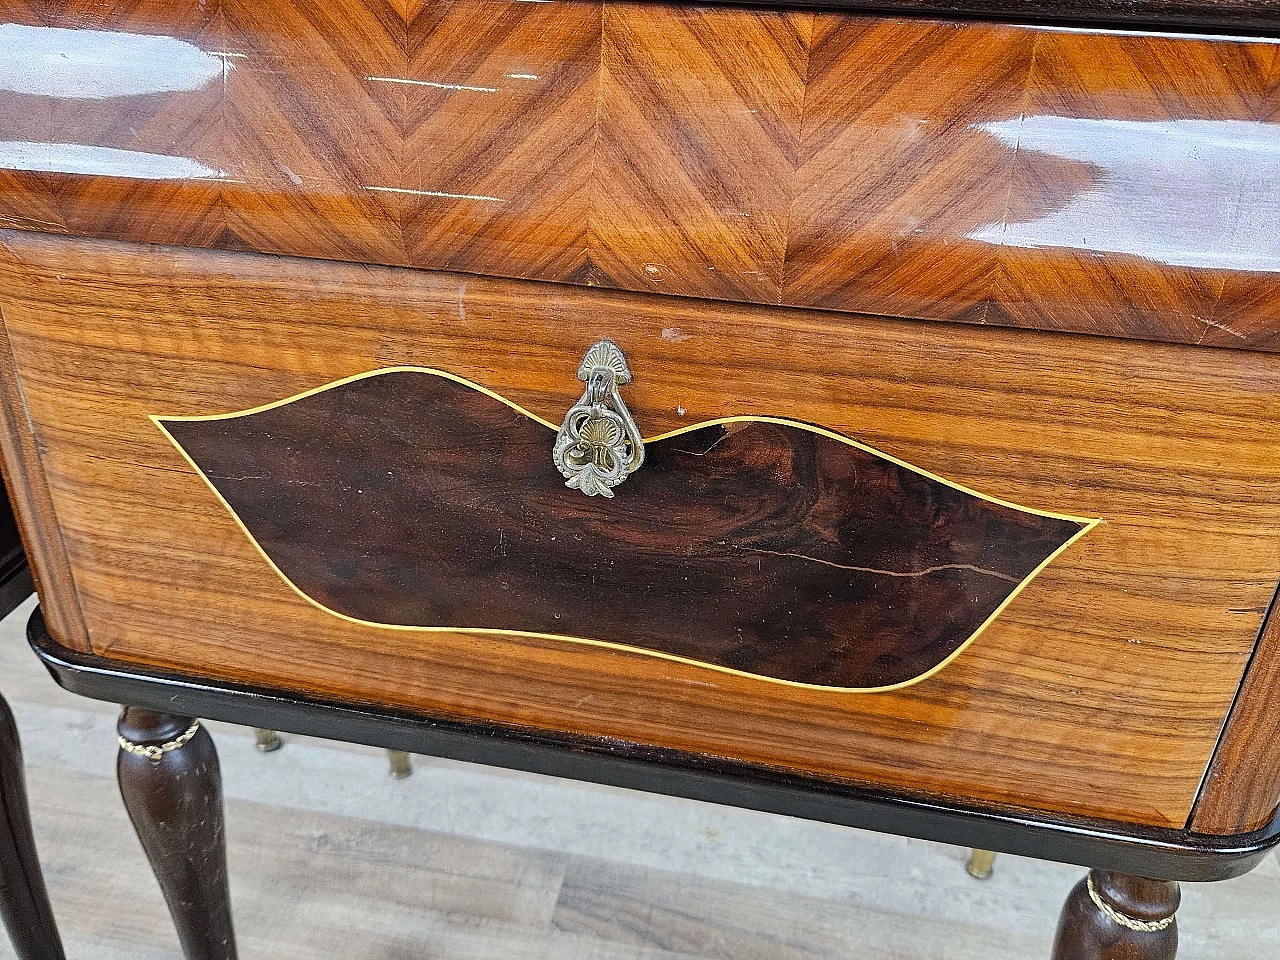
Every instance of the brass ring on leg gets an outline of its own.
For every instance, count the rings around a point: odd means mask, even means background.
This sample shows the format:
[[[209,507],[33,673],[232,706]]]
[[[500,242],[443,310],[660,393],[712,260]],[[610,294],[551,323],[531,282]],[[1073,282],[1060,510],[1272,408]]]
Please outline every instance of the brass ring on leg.
[[[158,761],[166,754],[179,749],[188,743],[196,734],[200,728],[199,720],[194,720],[185,732],[173,740],[157,745],[150,745],[138,744],[128,740],[123,736],[118,736],[118,742],[121,749],[131,754],[143,756],[153,761]]]
[[[1094,882],[1092,872],[1087,875],[1087,887],[1089,896],[1097,908],[1110,919],[1116,923],[1133,931],[1150,933],[1162,931],[1171,925],[1175,919],[1174,915],[1153,921],[1143,921],[1128,916],[1120,912],[1103,900],[1097,891]]]

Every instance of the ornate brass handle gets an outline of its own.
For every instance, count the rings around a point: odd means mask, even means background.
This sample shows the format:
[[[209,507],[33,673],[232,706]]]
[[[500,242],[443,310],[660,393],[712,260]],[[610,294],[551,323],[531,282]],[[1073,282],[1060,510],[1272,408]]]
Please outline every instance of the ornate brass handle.
[[[581,491],[589,496],[614,497],[613,489],[644,463],[644,447],[640,432],[619,394],[619,387],[631,382],[632,377],[622,350],[610,340],[600,340],[588,350],[577,372],[577,377],[587,385],[581,400],[569,410],[558,433],[553,450],[553,462],[566,478],[566,486]]]

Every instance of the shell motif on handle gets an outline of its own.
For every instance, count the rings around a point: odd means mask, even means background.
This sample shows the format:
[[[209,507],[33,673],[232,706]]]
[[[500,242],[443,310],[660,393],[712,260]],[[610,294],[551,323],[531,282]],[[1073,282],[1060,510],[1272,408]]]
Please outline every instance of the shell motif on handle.
[[[644,446],[640,432],[619,394],[620,387],[631,382],[632,377],[622,350],[610,340],[601,340],[588,349],[576,376],[587,385],[580,401],[570,408],[558,433],[553,449],[553,462],[566,479],[566,486],[592,496],[614,497],[613,489],[644,463]]]

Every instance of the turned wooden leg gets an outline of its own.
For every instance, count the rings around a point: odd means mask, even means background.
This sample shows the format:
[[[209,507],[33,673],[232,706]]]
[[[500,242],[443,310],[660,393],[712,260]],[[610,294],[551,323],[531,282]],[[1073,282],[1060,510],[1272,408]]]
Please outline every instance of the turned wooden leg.
[[[64,955],[36,855],[28,809],[19,741],[13,717],[7,703],[0,696],[0,915],[8,932],[19,960],[63,960]]]
[[[123,801],[157,878],[175,924],[186,960],[235,960],[236,953],[229,900],[220,773],[215,747],[208,733],[193,719],[126,706],[118,723],[120,742],[117,770]]]
[[[1151,880],[1123,874],[1094,870],[1070,892],[1062,912],[1054,945],[1053,960],[1175,960],[1178,939],[1175,915],[1180,899],[1178,883],[1169,881]]]

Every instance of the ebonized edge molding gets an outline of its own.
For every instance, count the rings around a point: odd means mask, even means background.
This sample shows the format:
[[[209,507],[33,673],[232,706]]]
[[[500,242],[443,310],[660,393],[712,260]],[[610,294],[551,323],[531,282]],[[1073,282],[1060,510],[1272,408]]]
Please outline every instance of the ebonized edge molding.
[[[888,833],[1166,880],[1215,882],[1248,873],[1280,840],[1280,813],[1264,829],[1235,835],[1204,835],[1181,829],[1141,827],[1103,820],[1046,817],[1010,808],[984,808],[936,799],[906,796],[655,747],[426,717],[138,668],[65,648],[50,635],[39,607],[28,620],[28,640],[59,686],[85,697],[240,724],[609,785]]]
[[[873,14],[1004,21],[1077,28],[1107,28],[1164,32],[1245,33],[1262,36],[1274,36],[1280,33],[1280,18],[1268,0],[754,0],[753,6],[793,7]],[[748,0],[711,0],[724,5],[744,5]]]

